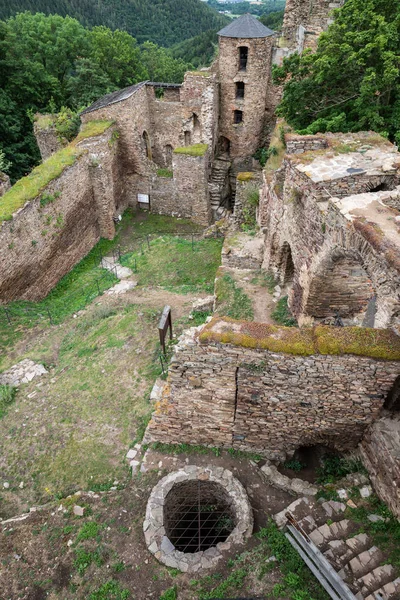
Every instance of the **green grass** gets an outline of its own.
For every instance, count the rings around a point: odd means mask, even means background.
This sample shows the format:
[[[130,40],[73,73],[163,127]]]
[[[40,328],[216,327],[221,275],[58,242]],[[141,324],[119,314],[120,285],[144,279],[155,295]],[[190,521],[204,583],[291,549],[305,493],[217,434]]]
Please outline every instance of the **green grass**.
[[[151,286],[155,285],[183,293],[196,292],[213,292],[215,274],[220,262],[220,258],[222,242],[218,239],[193,240],[193,241],[166,235],[166,236],[150,241],[150,249],[148,249],[147,244],[143,244],[143,252],[132,252],[123,256],[121,260],[122,264],[134,270],[137,276],[138,285],[145,286]]]
[[[89,521],[84,524],[79,531],[76,538],[76,543],[81,541],[96,538],[94,539],[99,539],[100,527],[97,523],[93,521]]]
[[[159,600],[177,600],[178,596],[177,595],[177,588],[178,587],[174,586],[166,590],[159,598]]]
[[[254,318],[254,313],[251,300],[236,283],[234,279],[229,274],[225,274],[217,279],[216,286],[217,308],[216,313],[239,320],[245,320],[252,321]]]
[[[79,157],[85,151],[76,146],[78,142],[90,137],[99,135],[103,133],[112,125],[112,121],[93,121],[84,125],[82,130],[74,141],[51,156],[43,163],[37,167],[27,176],[19,180],[0,200],[0,222],[11,219],[14,212],[25,205],[25,203],[37,197],[46,187],[49,183],[61,175],[66,168],[73,165]]]
[[[0,385],[0,419],[2,419],[6,414],[10,406],[14,401],[16,392],[16,388],[12,386],[4,384],[5,385]]]
[[[165,168],[161,168],[157,170],[157,176],[160,177],[169,178],[173,178],[173,171],[169,169]]]
[[[129,590],[123,589],[118,582],[114,580],[111,580],[101,586],[98,590],[93,592],[89,595],[88,600],[127,600],[132,597]]]
[[[332,455],[328,456],[325,456],[322,461],[322,466],[317,469],[317,482],[322,485],[334,483],[349,474],[360,472],[366,474],[366,471],[360,459],[350,456],[349,457],[336,455]]]
[[[277,324],[282,325],[288,327],[296,327],[297,323],[296,319],[291,315],[288,305],[288,298],[289,297],[285,296],[278,301],[274,310],[271,315]]]
[[[179,147],[175,148],[174,153],[177,154],[181,154],[194,157],[201,157],[205,155],[208,149],[208,144],[195,144],[189,146]]]
[[[270,272],[261,271],[259,274],[252,278],[251,283],[253,285],[261,286],[263,287],[267,287],[268,291],[272,294],[276,285],[278,283],[274,275]]]

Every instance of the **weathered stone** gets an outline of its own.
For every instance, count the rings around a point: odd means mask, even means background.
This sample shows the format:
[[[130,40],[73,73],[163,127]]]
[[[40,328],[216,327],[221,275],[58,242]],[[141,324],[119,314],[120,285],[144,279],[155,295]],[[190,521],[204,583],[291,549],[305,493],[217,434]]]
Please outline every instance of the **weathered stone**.
[[[73,510],[74,515],[79,516],[84,516],[84,507],[78,505],[74,505]]]

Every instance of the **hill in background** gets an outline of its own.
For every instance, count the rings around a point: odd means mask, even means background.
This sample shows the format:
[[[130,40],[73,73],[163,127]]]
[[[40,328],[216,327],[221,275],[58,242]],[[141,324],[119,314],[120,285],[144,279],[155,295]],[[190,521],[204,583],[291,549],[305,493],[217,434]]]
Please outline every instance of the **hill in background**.
[[[111,29],[122,29],[127,31],[136,38],[139,43],[149,40],[159,45],[167,47],[210,30],[216,30],[223,27],[229,22],[228,18],[218,13],[199,0],[95,0],[30,0],[0,0],[0,21],[18,13],[29,10],[33,13],[40,12],[47,14],[58,14],[62,16],[68,15],[77,19],[85,26],[105,25]]]

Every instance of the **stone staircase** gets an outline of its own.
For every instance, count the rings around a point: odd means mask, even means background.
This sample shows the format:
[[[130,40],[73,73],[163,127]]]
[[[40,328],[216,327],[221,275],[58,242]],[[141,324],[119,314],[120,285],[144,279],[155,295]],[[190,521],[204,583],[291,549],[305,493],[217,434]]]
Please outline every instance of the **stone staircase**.
[[[400,600],[400,578],[397,578],[393,566],[385,563],[385,555],[373,543],[370,537],[364,533],[357,533],[360,529],[359,525],[343,516],[347,506],[343,503],[334,501],[321,502],[309,497],[303,497],[294,501],[285,509],[273,517],[279,528],[283,528],[287,523],[286,514],[290,513],[310,539],[317,547],[348,586],[358,600],[376,600],[378,593],[383,600]]]
[[[225,202],[230,195],[229,174],[229,170],[231,166],[231,161],[222,157],[214,159],[209,183],[209,187],[211,204],[214,219],[218,220],[228,215],[230,211],[228,209]]]

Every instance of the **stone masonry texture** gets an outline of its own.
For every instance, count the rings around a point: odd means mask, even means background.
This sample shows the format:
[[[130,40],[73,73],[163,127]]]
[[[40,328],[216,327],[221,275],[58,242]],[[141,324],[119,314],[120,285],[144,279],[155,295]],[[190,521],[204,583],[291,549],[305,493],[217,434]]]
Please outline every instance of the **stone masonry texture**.
[[[96,138],[90,138],[80,143],[80,147],[87,149],[87,153],[81,155],[73,166],[67,168],[60,177],[52,181],[38,197],[29,202],[14,214],[12,220],[3,222],[0,228],[0,248],[5,249],[0,254],[0,301],[7,302],[18,299],[29,300],[38,300],[44,297],[65,274],[88,253],[101,237],[112,238],[115,232],[113,217],[122,207],[118,205],[119,186],[117,146],[109,145],[114,128],[110,128],[105,134]],[[39,201],[43,194],[54,196],[54,201],[42,207]]]
[[[298,447],[320,444],[339,450],[356,448],[368,426],[377,419],[384,402],[400,370],[399,362],[352,355],[325,355],[315,354],[304,356],[247,347],[237,344],[205,341],[195,327],[181,339],[171,363],[168,379],[161,400],[157,403],[145,437],[146,442],[184,443],[233,448],[260,453],[269,459],[282,459],[293,454]],[[207,327],[221,332],[222,336],[237,329],[239,323],[224,319],[221,323],[214,320]],[[286,335],[284,328],[277,327],[273,337]]]

